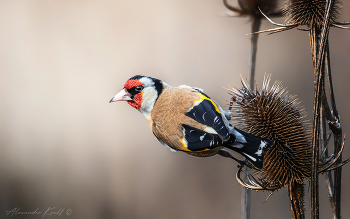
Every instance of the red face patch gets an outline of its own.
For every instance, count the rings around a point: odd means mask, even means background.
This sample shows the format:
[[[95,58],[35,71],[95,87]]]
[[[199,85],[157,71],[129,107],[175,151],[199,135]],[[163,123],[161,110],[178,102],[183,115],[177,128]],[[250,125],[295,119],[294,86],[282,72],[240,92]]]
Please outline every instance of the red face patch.
[[[132,101],[128,101],[128,104],[133,107],[137,109],[139,109],[141,108],[142,100],[142,96],[143,92],[137,94],[135,94]],[[128,89],[128,90],[143,84],[139,79],[137,80],[129,80],[125,83],[124,88]]]
[[[143,92],[139,93],[135,95],[134,96],[133,100],[132,101],[128,101],[128,104],[137,109],[140,109],[141,108],[142,100],[142,96]]]
[[[128,90],[134,87],[141,85],[143,85],[143,84],[139,79],[137,80],[129,80],[125,83],[124,88],[128,89]]]

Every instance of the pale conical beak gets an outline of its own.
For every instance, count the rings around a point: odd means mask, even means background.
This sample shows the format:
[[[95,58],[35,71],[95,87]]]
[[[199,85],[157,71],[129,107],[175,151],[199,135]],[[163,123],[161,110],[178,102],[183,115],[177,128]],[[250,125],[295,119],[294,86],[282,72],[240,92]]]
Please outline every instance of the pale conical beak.
[[[109,103],[119,101],[125,101],[132,100],[131,95],[127,90],[125,87],[123,90],[122,90],[113,97],[109,102]]]

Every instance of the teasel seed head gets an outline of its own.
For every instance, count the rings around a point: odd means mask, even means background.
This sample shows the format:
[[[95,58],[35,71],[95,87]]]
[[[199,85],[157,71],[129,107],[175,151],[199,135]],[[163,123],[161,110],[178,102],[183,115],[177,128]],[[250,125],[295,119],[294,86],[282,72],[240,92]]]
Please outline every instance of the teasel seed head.
[[[282,188],[287,184],[296,183],[302,184],[303,179],[310,177],[311,149],[311,134],[309,125],[305,120],[306,113],[300,105],[296,96],[290,95],[278,80],[269,88],[270,77],[266,76],[264,80],[262,89],[254,92],[242,81],[243,87],[239,89],[233,88],[229,89],[229,92],[232,96],[233,104],[231,110],[233,116],[231,121],[233,125],[251,134],[272,140],[274,144],[264,155],[264,164],[262,169],[253,171],[251,177],[254,185],[259,185],[266,190],[276,190]]]
[[[326,15],[326,10],[328,2],[327,0],[286,0],[283,7],[281,11],[285,19],[283,24],[276,23],[269,18],[269,16],[262,11],[260,11],[265,18],[271,23],[278,27],[274,28],[265,30],[257,31],[254,33],[268,33],[268,35],[292,29],[301,26],[306,25],[307,29],[297,29],[310,31],[315,27],[319,28],[323,26]],[[340,11],[342,7],[340,0],[334,0],[333,8],[332,13],[330,17],[329,23],[331,27],[335,27],[343,29],[350,29],[350,28],[342,25],[349,25],[350,22],[339,22]]]
[[[326,10],[327,0],[286,0],[282,9],[283,16],[284,14],[286,24],[292,24],[305,25],[309,27],[313,24],[323,25]],[[340,15],[341,6],[341,2],[339,0],[335,0],[333,11],[331,19],[331,23],[337,23]]]

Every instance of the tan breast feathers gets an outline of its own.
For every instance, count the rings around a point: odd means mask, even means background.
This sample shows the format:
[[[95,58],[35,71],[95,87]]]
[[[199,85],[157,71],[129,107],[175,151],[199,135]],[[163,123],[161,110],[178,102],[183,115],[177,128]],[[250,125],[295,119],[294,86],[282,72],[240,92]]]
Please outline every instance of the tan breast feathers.
[[[152,121],[149,121],[152,130],[154,134],[168,145],[176,149],[182,150],[186,150],[180,142],[180,141],[184,136],[181,125],[184,124],[203,130],[205,126],[201,124],[190,118],[185,115],[193,106],[193,103],[201,97],[198,92],[192,89],[188,88],[174,87],[170,87],[165,89],[159,97],[155,104],[151,114]]]

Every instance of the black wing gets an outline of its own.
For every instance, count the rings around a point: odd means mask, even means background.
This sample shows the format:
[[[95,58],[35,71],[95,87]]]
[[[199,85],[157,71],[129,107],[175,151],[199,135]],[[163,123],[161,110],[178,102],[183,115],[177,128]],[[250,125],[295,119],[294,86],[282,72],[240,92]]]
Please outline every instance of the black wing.
[[[230,135],[229,131],[225,124],[223,120],[222,115],[219,111],[218,113],[218,108],[212,100],[207,96],[201,92],[199,91],[203,96],[204,98],[198,105],[194,106],[191,110],[186,113],[186,117],[187,116],[195,120],[200,123],[208,126],[213,128],[218,134],[222,140],[226,141],[229,139]]]
[[[184,137],[187,143],[187,148],[191,151],[201,151],[207,149],[212,149],[216,147],[221,146],[228,144],[229,144],[235,141],[235,139],[232,134],[232,136],[230,140],[224,142],[219,135],[213,134],[208,133],[199,129],[186,125],[183,124],[182,127],[183,127]]]

